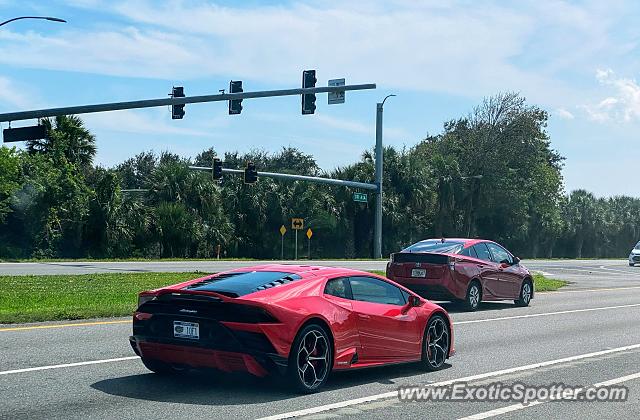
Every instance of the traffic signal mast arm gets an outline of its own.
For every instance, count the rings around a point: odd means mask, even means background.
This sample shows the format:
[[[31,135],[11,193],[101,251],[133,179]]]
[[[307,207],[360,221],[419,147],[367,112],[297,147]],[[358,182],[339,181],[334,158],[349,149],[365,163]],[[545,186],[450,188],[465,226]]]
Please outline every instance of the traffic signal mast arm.
[[[72,115],[119,110],[147,108],[174,105],[247,99],[322,93],[375,89],[377,84],[360,84],[356,85],[332,86],[264,91],[260,91],[236,93],[226,93],[210,95],[142,100],[67,107],[5,113],[0,114],[0,122],[6,122],[68,115]]]
[[[257,173],[258,177],[264,177],[278,179],[305,181],[328,184],[332,185],[370,190],[374,191],[378,189],[377,185],[373,184],[354,181],[348,181],[336,179],[308,176],[288,174],[267,172],[262,172],[258,171]],[[240,169],[221,168],[223,173],[229,173],[233,174],[244,175],[244,170]],[[190,169],[205,171],[212,171],[211,167],[190,166]]]

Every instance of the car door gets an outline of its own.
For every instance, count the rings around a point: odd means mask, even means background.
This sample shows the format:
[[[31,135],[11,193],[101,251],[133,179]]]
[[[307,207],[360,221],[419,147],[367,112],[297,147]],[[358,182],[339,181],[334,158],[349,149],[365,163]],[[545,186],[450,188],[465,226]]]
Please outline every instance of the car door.
[[[514,265],[513,256],[505,249],[499,245],[494,243],[488,242],[487,245],[494,261],[498,266],[498,270],[497,275],[500,282],[500,288],[505,292],[501,297],[515,298],[519,295],[522,278],[519,272],[518,267]]]
[[[485,242],[480,242],[473,246],[475,252],[480,260],[476,264],[480,271],[480,275],[484,290],[484,294],[483,298],[501,297],[505,292],[501,290],[501,283],[498,277],[498,267],[493,260],[490,252]]]
[[[352,296],[352,307],[357,316],[357,320],[362,352],[361,360],[377,361],[394,360],[414,360],[420,353],[420,343],[423,331],[418,331],[417,312],[415,308],[406,308],[407,294],[395,285],[376,278],[375,277],[349,277]]]

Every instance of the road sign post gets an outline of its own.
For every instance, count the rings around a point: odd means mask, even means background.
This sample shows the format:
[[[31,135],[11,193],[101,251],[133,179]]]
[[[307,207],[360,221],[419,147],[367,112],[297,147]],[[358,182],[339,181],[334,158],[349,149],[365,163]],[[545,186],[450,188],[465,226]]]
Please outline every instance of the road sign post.
[[[309,228],[306,233],[306,235],[308,239],[308,260],[312,259],[311,258],[310,249],[310,244],[311,238],[313,234],[313,231]]]
[[[284,236],[287,231],[286,227],[283,224],[279,230],[281,235],[281,260],[284,260]]]
[[[302,218],[292,218],[291,221],[291,225],[293,230],[295,230],[295,246],[294,259],[297,260],[298,258],[298,231],[303,229],[304,225],[304,219]]]

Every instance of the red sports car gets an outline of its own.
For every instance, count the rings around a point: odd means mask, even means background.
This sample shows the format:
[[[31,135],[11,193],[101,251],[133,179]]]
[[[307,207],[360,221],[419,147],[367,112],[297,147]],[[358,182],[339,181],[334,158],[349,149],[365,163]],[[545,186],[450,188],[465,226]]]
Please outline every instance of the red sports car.
[[[139,306],[133,317],[133,334],[130,338],[131,346],[147,368],[157,373],[171,373],[190,368],[213,368],[225,371],[245,371],[257,376],[275,373],[286,375],[295,389],[311,393],[324,385],[331,371],[406,362],[418,362],[427,370],[439,370],[448,358],[454,354],[452,324],[448,315],[442,308],[385,278],[366,272],[337,268],[296,265],[263,265],[219,273],[172,286],[140,293]]]
[[[520,262],[519,258],[515,257],[502,246],[492,241],[475,239],[428,239],[416,243],[398,253],[392,254],[386,273],[387,277],[429,299],[463,301],[467,309],[473,311],[477,309],[481,301],[489,301],[513,299],[518,306],[528,306],[534,295],[534,281],[532,275]]]

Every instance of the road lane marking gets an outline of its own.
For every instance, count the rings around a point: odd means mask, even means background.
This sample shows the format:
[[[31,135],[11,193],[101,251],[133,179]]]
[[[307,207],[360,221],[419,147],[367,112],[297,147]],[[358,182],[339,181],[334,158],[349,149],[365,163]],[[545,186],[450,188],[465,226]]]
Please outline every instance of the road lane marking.
[[[466,377],[433,383],[425,385],[431,387],[436,387],[447,386],[459,382],[469,382],[487,378],[499,376],[546,367],[609,354],[638,349],[640,349],[640,344],[626,346],[573,356],[511,368],[474,375]],[[392,398],[398,396],[398,390],[339,402],[275,415],[260,418],[259,420],[278,420],[316,414],[328,411],[379,400]]]
[[[92,365],[116,362],[126,361],[130,360],[139,359],[139,356],[132,356],[128,357],[125,357],[109,359],[81,362],[72,363],[56,365],[44,366],[21,369],[10,370],[6,371],[0,371],[0,375],[5,375],[14,374],[37,371],[56,369],[66,368],[80,366]]]
[[[612,291],[623,290],[636,289],[640,289],[640,286],[626,286],[624,287],[598,288],[590,289],[567,290],[549,291],[545,291],[535,292],[537,296],[537,294],[549,294],[551,295],[567,293],[576,293],[593,292]]]
[[[27,330],[48,329],[56,328],[77,327],[88,326],[107,325],[118,324],[131,323],[131,320],[120,320],[116,321],[103,321],[80,323],[60,324],[32,326],[18,327],[0,328],[0,332],[17,331]]]
[[[520,403],[492,410],[461,418],[458,420],[480,420],[527,408],[543,404],[550,401],[548,400],[536,400],[526,404]],[[609,386],[640,378],[640,372],[638,373],[632,374],[591,385],[595,388],[597,387]],[[558,402],[562,400],[554,400]]]
[[[635,307],[639,307],[640,303],[636,304],[620,305],[614,306],[593,308],[589,308],[542,313],[529,314],[525,315],[519,315],[503,317],[482,319],[462,321],[454,321],[454,325],[468,324],[477,323],[497,321],[506,320],[537,317],[576,313],[598,311],[616,309]]]

